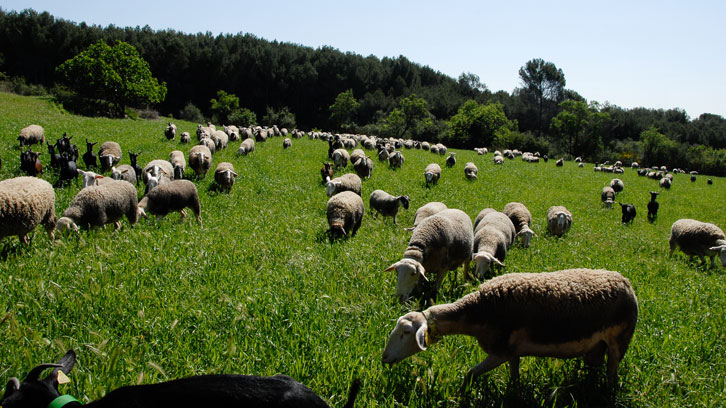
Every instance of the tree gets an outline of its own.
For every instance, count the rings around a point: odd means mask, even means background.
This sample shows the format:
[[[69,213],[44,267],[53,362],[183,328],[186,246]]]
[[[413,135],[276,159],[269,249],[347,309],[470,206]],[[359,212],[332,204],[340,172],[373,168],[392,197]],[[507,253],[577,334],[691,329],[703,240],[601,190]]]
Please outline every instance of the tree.
[[[390,133],[398,138],[403,137],[408,130],[415,136],[434,125],[431,115],[427,109],[427,103],[423,98],[417,97],[414,93],[409,96],[401,98],[397,107],[392,110],[386,119],[386,126]]]
[[[600,132],[602,126],[600,124],[610,116],[606,113],[600,112],[598,108],[600,106],[595,102],[589,106],[584,101],[572,100],[566,100],[559,104],[561,112],[551,120],[551,125],[561,136],[568,153],[573,156],[581,156],[579,155],[591,156],[601,150],[602,144]]]
[[[149,65],[139,54],[135,47],[125,42],[118,41],[115,45],[111,46],[100,40],[77,55],[58,66],[56,70],[68,86],[84,97],[106,100],[115,105],[118,116],[123,116],[127,106],[139,106],[160,103],[165,99],[167,89],[165,83],[159,84],[156,78],[152,76]]]
[[[271,107],[266,107],[266,113],[263,117],[262,121],[264,126],[271,126],[276,125],[280,128],[284,128],[293,129],[296,125],[296,121],[295,114],[291,112],[287,106],[284,106],[278,110]]]
[[[527,62],[519,71],[522,87],[520,94],[524,98],[526,103],[533,103],[536,113],[536,125],[537,135],[540,136],[543,128],[543,124],[548,123],[551,117],[554,116],[554,109],[564,98],[565,77],[563,71],[557,68],[553,63],[545,61],[541,59],[534,59]]]
[[[669,157],[670,157],[676,147],[675,142],[660,132],[655,127],[651,127],[648,129],[643,131],[640,136],[641,143],[643,147],[643,162],[649,166],[662,165],[670,163]]]
[[[225,124],[229,124],[229,118],[232,113],[239,110],[239,98],[233,94],[229,94],[223,90],[217,90],[217,97],[210,100],[210,110],[213,115],[213,121]]]
[[[482,96],[487,90],[487,88],[485,84],[481,82],[479,76],[472,73],[468,72],[466,73],[462,73],[458,78],[458,83],[460,92],[464,95],[472,99],[476,99]]]
[[[482,105],[473,100],[469,100],[461,106],[456,114],[449,120],[449,136],[453,143],[463,147],[486,146],[490,146],[494,143],[495,136],[502,132],[514,130],[514,124],[506,117],[502,104],[496,103]]]
[[[228,119],[230,124],[232,124],[243,127],[248,127],[257,124],[257,118],[256,114],[247,108],[243,108],[235,111],[229,115]]]
[[[331,113],[330,118],[338,129],[342,130],[343,127],[347,125],[355,125],[352,121],[353,116],[356,112],[360,105],[356,99],[354,98],[352,89],[347,90],[338,94],[333,104],[328,107]]]

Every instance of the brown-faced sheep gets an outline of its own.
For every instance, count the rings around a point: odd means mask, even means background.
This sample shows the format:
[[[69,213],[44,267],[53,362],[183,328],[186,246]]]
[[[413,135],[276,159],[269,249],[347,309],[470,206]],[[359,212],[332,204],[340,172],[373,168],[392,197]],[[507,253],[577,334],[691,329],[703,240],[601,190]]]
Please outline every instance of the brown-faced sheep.
[[[424,173],[426,184],[427,189],[431,183],[436,185],[441,175],[441,167],[436,163],[430,163],[425,169]]]
[[[217,167],[214,175],[215,181],[220,188],[225,191],[231,191],[231,189],[234,184],[235,180],[238,175],[234,170],[233,164],[228,162],[220,162]]]
[[[211,166],[212,154],[208,147],[202,145],[198,145],[191,148],[189,154],[189,165],[195,172],[198,177],[205,177]]]
[[[615,192],[613,188],[609,186],[604,186],[601,192],[601,200],[605,206],[610,210],[615,199]]]

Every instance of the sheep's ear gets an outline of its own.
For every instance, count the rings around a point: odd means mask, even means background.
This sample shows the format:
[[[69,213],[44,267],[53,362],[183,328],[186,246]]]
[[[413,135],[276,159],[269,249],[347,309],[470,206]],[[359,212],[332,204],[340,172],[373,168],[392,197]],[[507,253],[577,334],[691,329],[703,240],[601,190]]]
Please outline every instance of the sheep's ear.
[[[49,375],[43,381],[47,382],[56,387],[61,383],[65,383],[69,381],[65,375],[71,372],[76,362],[76,356],[75,352],[71,348],[55,365],[55,367]],[[60,374],[61,371],[64,374]]]
[[[423,266],[417,263],[416,270],[420,277],[426,281],[427,282],[429,281],[425,274],[425,270]]]
[[[425,351],[427,348],[427,337],[428,327],[425,321],[417,330],[415,335],[416,343],[421,351]]]
[[[710,247],[709,250],[712,251],[726,251],[726,245],[720,245],[722,246],[718,246]]]
[[[386,272],[387,272],[395,269],[399,264],[399,262],[397,262],[393,264],[383,271]]]
[[[20,386],[19,380],[17,378],[13,377],[7,382],[6,388],[3,399],[8,399],[11,395],[19,390]]]
[[[82,169],[77,169],[77,174],[83,176],[85,175],[85,171],[81,170]]]

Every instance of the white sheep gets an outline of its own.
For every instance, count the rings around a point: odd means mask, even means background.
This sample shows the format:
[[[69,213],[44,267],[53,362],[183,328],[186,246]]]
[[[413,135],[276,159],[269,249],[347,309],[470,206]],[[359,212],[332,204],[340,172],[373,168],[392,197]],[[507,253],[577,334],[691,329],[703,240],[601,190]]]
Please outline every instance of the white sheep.
[[[382,190],[375,190],[370,194],[369,201],[369,207],[372,215],[375,212],[374,218],[379,213],[383,215],[384,219],[387,216],[393,217],[393,223],[397,225],[397,214],[400,206],[408,210],[410,201],[409,196],[405,195],[398,196],[394,196]]]
[[[531,214],[524,204],[515,202],[511,202],[506,205],[502,211],[504,213],[510,218],[515,226],[517,232],[517,236],[521,239],[522,245],[526,248],[528,248],[532,237],[535,235],[531,228]]]
[[[465,177],[470,180],[475,180],[477,179],[478,169],[476,165],[472,162],[467,162],[464,169]]]
[[[424,174],[426,183],[426,187],[429,187],[429,184],[433,184],[436,185],[441,175],[441,167],[436,163],[430,163],[425,169]]]
[[[352,162],[357,175],[362,178],[366,178],[367,179],[371,177],[372,170],[373,166],[373,162],[370,158],[366,157],[362,157]]]
[[[209,137],[205,136],[204,135],[200,141],[199,140],[199,145],[206,146],[209,150],[211,155],[215,154],[217,149],[215,141]]]
[[[511,273],[496,277],[480,285],[478,290],[465,296],[454,303],[433,306],[421,312],[411,312],[399,318],[390,335],[382,356],[383,363],[393,364],[428,348],[446,335],[463,334],[474,336],[487,356],[485,360],[468,371],[463,385],[508,361],[511,380],[518,379],[520,358],[524,356],[571,358],[582,356],[588,365],[601,365],[607,353],[607,372],[612,384],[616,383],[618,367],[626,352],[636,327],[638,312],[638,301],[629,281],[618,272],[586,269],[572,269],[554,272],[532,273]]]
[[[451,152],[449,156],[446,160],[445,162],[446,162],[447,167],[454,167],[456,163],[456,159],[455,154],[457,153]]]
[[[214,174],[215,182],[219,185],[222,190],[230,191],[234,184],[235,180],[238,175],[234,170],[233,164],[228,162],[222,162],[218,164]]]
[[[344,149],[336,149],[333,151],[332,158],[336,168],[343,168],[347,167],[350,156],[348,152]]]
[[[496,212],[498,211],[492,208],[485,208],[480,211],[475,220],[474,225],[474,231],[476,232],[479,224],[484,217],[490,213]]]
[[[624,185],[623,181],[617,178],[615,178],[610,181],[610,186],[614,191],[616,193],[620,192],[624,189]]]
[[[694,256],[698,256],[704,265],[706,262],[704,256],[709,256],[711,263],[710,268],[715,267],[715,257],[718,255],[723,266],[726,267],[726,237],[721,229],[714,224],[702,222],[691,219],[679,219],[672,224],[671,232],[669,240],[670,249],[669,258],[677,247],[684,253],[690,256],[691,262]]]
[[[138,215],[148,218],[148,213],[156,215],[157,220],[161,220],[170,212],[180,211],[182,222],[187,215],[185,208],[190,208],[194,213],[199,224],[202,225],[201,210],[197,189],[194,183],[188,180],[174,180],[166,184],[161,185],[147,193],[138,204]]]
[[[442,156],[444,156],[447,152],[447,147],[444,145],[440,143],[439,142],[436,146],[438,150],[438,154]]]
[[[401,151],[395,151],[394,153],[389,156],[389,166],[392,168],[402,168],[403,162],[404,164],[405,158]]]
[[[215,150],[217,151],[225,149],[227,147],[229,138],[227,134],[223,131],[217,130],[213,130],[211,138],[213,142],[214,140],[215,146]]]
[[[467,214],[457,209],[447,209],[424,219],[414,230],[401,260],[388,267],[386,271],[396,270],[398,277],[397,281],[396,294],[401,302],[405,302],[412,296],[422,293],[425,298],[435,297],[447,272],[456,269],[464,263],[464,276],[467,276],[474,237],[471,220]],[[434,278],[433,287],[426,288],[424,282],[429,282],[429,276]]]
[[[17,138],[21,147],[28,145],[40,143],[41,145],[45,144],[44,130],[41,126],[32,124],[20,130],[19,134]]]
[[[117,167],[112,167],[112,171],[111,178],[114,180],[124,180],[132,184],[136,183],[136,173],[134,167],[130,165],[125,164]]]
[[[5,237],[14,235],[18,237],[21,242],[27,245],[29,243],[28,234],[34,230],[37,225],[43,225],[52,241],[54,237],[54,231],[56,227],[55,202],[55,193],[51,184],[44,180],[36,177],[21,176],[0,181],[0,240]]]
[[[507,215],[501,212],[491,212],[482,218],[476,228],[475,232],[471,258],[476,264],[476,274],[480,279],[484,279],[491,268],[492,264],[504,267],[503,261],[505,260],[507,251],[513,243],[516,237],[516,233],[515,226]]]
[[[246,138],[241,144],[239,148],[237,153],[240,155],[246,155],[252,152],[254,152],[255,148],[255,139],[253,138]]]
[[[609,186],[604,186],[601,192],[601,200],[607,208],[611,209],[613,203],[615,199],[615,192],[613,188]]]
[[[233,125],[225,126],[223,124],[224,131],[228,136],[230,141],[236,141],[240,139],[240,131],[238,127]]]
[[[334,195],[328,199],[326,213],[329,226],[329,232],[331,239],[343,237],[354,236],[361,225],[365,209],[362,199],[359,194],[349,191],[344,191]]]
[[[99,149],[98,156],[99,161],[102,171],[109,171],[112,167],[116,165],[120,162],[122,155],[122,151],[120,146],[117,142],[109,141],[105,141]]]
[[[189,143],[190,143],[191,140],[189,132],[183,132],[180,137],[180,143],[184,144]]]
[[[63,216],[58,220],[57,229],[62,232],[70,230],[76,231],[80,228],[102,227],[110,223],[114,223],[116,231],[121,227],[120,220],[124,215],[132,226],[137,222],[137,210],[138,202],[136,189],[133,184],[123,181],[113,181],[99,185],[95,185],[82,189],[73,199],[69,207],[63,212]]]
[[[504,158],[500,155],[494,155],[493,157],[493,161],[495,165],[498,165],[503,164],[504,160]]]
[[[143,169],[143,180],[146,186],[145,192],[147,193],[159,185],[169,183],[173,178],[174,170],[170,162],[166,160],[157,159],[149,162]]]
[[[364,151],[360,149],[355,149],[350,155],[349,159],[351,163],[354,163],[360,159],[366,157],[366,155]]]
[[[197,177],[202,176],[200,177],[205,177],[211,166],[212,153],[207,146],[198,145],[191,148],[189,154],[189,165],[196,173]]]
[[[184,178],[184,175],[186,167],[186,160],[183,152],[179,150],[175,150],[170,153],[169,161],[172,166],[173,170],[173,179],[180,179]]]
[[[426,151],[430,150],[430,146],[431,147],[429,142],[424,141],[424,142],[421,143],[421,148],[425,151]]]
[[[444,203],[440,202],[430,202],[417,209],[414,218],[414,223],[413,227],[406,228],[407,231],[412,231],[425,219],[431,216],[448,208]]]
[[[168,126],[165,128],[165,132],[164,133],[166,137],[169,141],[174,139],[176,135],[177,129],[176,125],[172,122],[168,122]]]
[[[362,184],[360,177],[352,173],[348,173],[335,178],[326,183],[326,194],[330,197],[344,191],[352,191],[360,196]]]
[[[285,138],[283,141],[283,148],[286,149],[290,148],[291,146],[291,139],[289,138]]]
[[[570,230],[572,222],[573,221],[571,212],[564,206],[551,206],[547,212],[547,228],[551,235],[557,236],[561,236],[565,234]]]

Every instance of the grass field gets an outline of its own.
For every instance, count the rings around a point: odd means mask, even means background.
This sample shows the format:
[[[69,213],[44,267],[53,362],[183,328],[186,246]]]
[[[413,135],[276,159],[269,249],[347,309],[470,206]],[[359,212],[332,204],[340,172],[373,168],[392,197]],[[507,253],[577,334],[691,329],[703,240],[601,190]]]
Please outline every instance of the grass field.
[[[122,231],[102,230],[87,231],[51,242],[40,227],[26,248],[13,236],[0,241],[0,382],[26,373],[37,364],[56,361],[69,347],[77,350],[79,362],[63,392],[91,401],[122,385],[150,383],[202,373],[287,374],[302,382],[334,406],[341,406],[354,376],[364,381],[357,407],[522,406],[592,406],[673,407],[726,405],[726,275],[723,268],[708,270],[681,253],[667,259],[670,225],[679,218],[694,218],[726,227],[726,179],[716,178],[710,187],[702,175],[692,184],[686,175],[676,175],[672,189],[661,192],[659,219],[652,225],[645,220],[648,191],[659,189],[657,183],[626,169],[618,201],[634,203],[639,213],[631,226],[620,225],[620,211],[601,208],[599,192],[614,175],[593,172],[590,163],[580,170],[570,161],[561,169],[550,163],[528,164],[516,159],[494,167],[491,154],[479,156],[469,151],[457,151],[457,166],[444,171],[438,186],[424,189],[422,170],[430,162],[444,163],[444,157],[419,150],[404,150],[405,165],[395,172],[375,160],[373,176],[362,185],[365,204],[374,188],[411,196],[411,209],[399,212],[398,226],[366,214],[357,237],[331,244],[326,238],[326,197],[318,171],[327,154],[327,143],[300,139],[285,151],[280,137],[258,144],[250,157],[235,157],[239,141],[214,156],[214,163],[231,160],[240,176],[230,194],[211,192],[212,174],[197,182],[202,204],[203,228],[191,217],[181,224],[176,213],[160,221],[143,219],[132,229],[124,219]],[[535,236],[529,249],[514,246],[508,253],[503,272],[552,271],[576,267],[615,269],[630,279],[640,302],[639,324],[629,350],[619,369],[619,385],[612,391],[604,385],[604,370],[592,374],[578,360],[523,358],[520,384],[511,384],[505,365],[481,377],[466,394],[457,391],[466,371],[486,357],[471,337],[453,336],[390,368],[381,364],[381,353],[396,319],[409,310],[394,299],[395,274],[383,270],[401,257],[411,234],[402,229],[412,224],[415,209],[429,201],[441,201],[474,217],[485,206],[500,209],[509,201],[525,202],[532,214]],[[84,140],[119,142],[123,150],[141,150],[140,162],[167,158],[172,149],[188,152],[189,146],[167,141],[162,134],[167,120],[141,121],[78,117],[64,113],[46,100],[0,93],[0,179],[18,176],[17,131],[32,123],[42,125],[51,142],[66,132],[84,152]],[[545,228],[545,212],[551,205],[565,205],[573,214],[573,229],[561,239],[549,237]],[[437,303],[451,302],[476,289],[477,282],[445,280]],[[80,187],[76,185],[56,190],[56,212],[60,216]],[[466,161],[476,162],[480,180],[468,183],[462,172]],[[180,131],[194,132],[196,124],[175,120]],[[56,176],[47,171],[42,177],[54,183]]]

